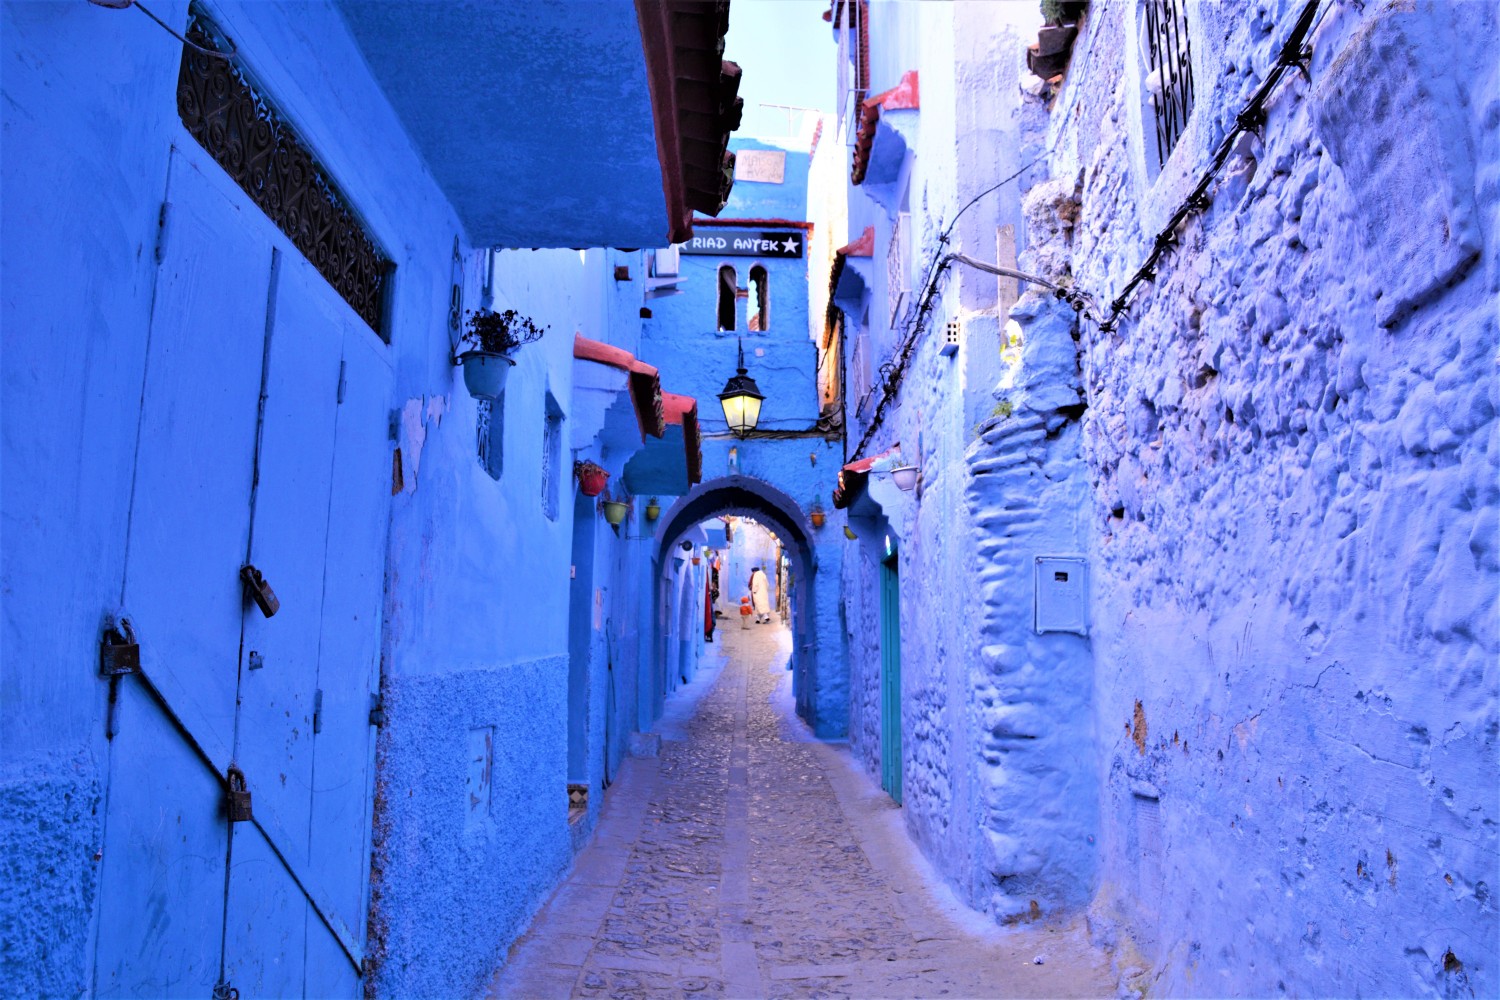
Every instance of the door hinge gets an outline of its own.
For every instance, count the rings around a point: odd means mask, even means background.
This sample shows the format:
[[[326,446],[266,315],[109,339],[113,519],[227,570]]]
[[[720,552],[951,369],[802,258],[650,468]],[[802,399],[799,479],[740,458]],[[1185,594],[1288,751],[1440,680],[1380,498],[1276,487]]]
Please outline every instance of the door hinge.
[[[383,702],[383,697],[377,693],[371,695],[371,705],[369,715],[369,725],[377,727],[383,727],[385,723],[385,712]]]
[[[336,402],[341,405],[345,399],[347,382],[346,375],[346,360],[341,359],[339,372]]]
[[[314,734],[321,733],[322,727],[322,714],[323,692],[320,688],[315,691],[312,730]]]

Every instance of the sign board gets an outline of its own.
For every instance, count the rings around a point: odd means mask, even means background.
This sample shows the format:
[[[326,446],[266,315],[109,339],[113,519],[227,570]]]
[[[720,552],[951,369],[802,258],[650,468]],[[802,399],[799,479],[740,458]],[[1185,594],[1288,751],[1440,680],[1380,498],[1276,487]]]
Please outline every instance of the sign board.
[[[697,227],[691,240],[680,245],[681,253],[689,255],[748,256],[767,258],[801,259],[804,255],[805,234],[799,230],[779,231],[730,228],[710,229]]]
[[[782,184],[784,179],[786,151],[762,150],[738,150],[736,154],[734,176],[737,181]]]

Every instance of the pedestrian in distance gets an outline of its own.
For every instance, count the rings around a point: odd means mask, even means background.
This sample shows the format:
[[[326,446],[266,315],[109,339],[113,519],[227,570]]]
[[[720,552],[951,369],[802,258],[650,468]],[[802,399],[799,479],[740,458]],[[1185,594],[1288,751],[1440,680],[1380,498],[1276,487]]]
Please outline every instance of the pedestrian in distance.
[[[771,622],[768,584],[766,575],[759,566],[754,566],[751,572],[749,583],[757,623],[767,623]]]

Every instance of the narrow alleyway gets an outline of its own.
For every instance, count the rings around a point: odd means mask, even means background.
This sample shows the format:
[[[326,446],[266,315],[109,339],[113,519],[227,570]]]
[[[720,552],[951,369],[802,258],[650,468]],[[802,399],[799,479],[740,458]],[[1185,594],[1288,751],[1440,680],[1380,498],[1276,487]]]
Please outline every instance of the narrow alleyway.
[[[492,997],[977,997],[1113,995],[1105,958],[1088,946],[1081,928],[1028,927],[1004,932],[956,903],[935,881],[902,830],[899,811],[839,747],[813,741],[792,710],[786,663],[791,640],[780,626],[720,630],[723,661],[677,695],[658,728],[663,738],[659,757],[630,759],[608,795],[597,836],[494,979]]]

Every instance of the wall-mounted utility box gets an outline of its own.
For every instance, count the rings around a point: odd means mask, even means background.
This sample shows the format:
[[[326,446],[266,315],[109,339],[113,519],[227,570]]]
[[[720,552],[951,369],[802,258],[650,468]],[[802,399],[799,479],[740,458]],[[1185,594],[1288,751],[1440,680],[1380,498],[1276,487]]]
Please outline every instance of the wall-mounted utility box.
[[[1056,632],[1067,632],[1088,635],[1087,606],[1088,584],[1088,566],[1085,558],[1077,556],[1037,556],[1035,560],[1034,629],[1037,633]]]

